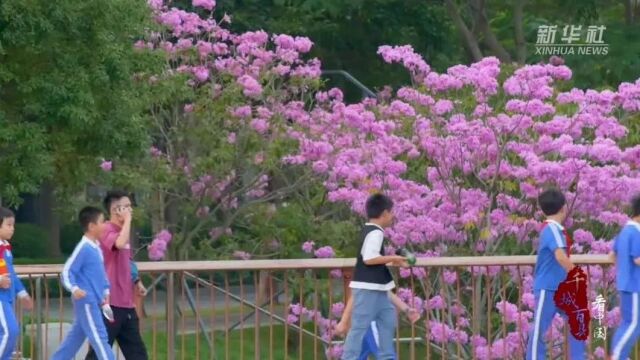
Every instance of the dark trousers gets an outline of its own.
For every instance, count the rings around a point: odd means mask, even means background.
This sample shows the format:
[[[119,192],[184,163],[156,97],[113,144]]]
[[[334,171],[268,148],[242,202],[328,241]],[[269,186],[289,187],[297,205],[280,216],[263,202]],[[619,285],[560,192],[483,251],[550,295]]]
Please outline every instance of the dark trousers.
[[[103,317],[104,322],[108,333],[108,342],[111,347],[116,340],[126,360],[148,360],[148,355],[140,334],[139,321],[135,308],[123,308],[112,306],[115,320],[113,324]],[[97,356],[91,347],[85,359],[86,360],[97,360]]]

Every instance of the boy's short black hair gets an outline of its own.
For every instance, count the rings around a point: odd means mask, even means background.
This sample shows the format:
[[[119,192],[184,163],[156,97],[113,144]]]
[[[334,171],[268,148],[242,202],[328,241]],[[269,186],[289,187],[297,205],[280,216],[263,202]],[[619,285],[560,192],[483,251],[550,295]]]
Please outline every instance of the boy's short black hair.
[[[557,189],[553,188],[543,191],[538,197],[538,203],[541,209],[546,216],[552,216],[558,214],[563,207],[566,203],[566,199],[563,193]]]
[[[15,218],[15,214],[9,209],[4,207],[0,207],[0,226],[2,225],[5,219],[10,218]]]
[[[632,217],[636,217],[640,216],[640,194],[638,194],[632,199],[631,203],[632,213]]]
[[[115,201],[119,200],[125,197],[131,199],[131,198],[130,194],[122,190],[110,190],[112,191],[108,191],[103,201],[103,204],[105,209],[107,213],[110,213],[111,209],[111,204]]]
[[[367,217],[370,219],[378,219],[386,209],[390,211],[393,207],[393,201],[387,196],[383,194],[378,193],[373,195],[368,198],[365,205],[366,209]]]
[[[97,223],[100,217],[104,213],[100,209],[92,206],[88,206],[79,211],[78,220],[83,230],[85,232],[89,229],[89,224],[93,223]]]

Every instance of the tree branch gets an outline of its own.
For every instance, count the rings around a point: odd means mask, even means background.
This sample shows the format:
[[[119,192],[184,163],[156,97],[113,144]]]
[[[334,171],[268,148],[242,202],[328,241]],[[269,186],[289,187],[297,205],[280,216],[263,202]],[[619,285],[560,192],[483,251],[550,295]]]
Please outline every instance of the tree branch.
[[[447,10],[454,24],[458,30],[465,41],[465,45],[467,49],[470,53],[474,62],[479,61],[483,58],[483,55],[480,48],[477,40],[474,35],[469,29],[460,15],[459,11],[455,3],[451,0],[445,0]]]
[[[516,49],[516,61],[520,64],[524,64],[526,60],[526,46],[524,34],[523,13],[525,2],[527,0],[514,0],[514,9],[513,7],[514,17],[513,16],[515,32],[514,30]]]
[[[510,55],[500,43],[490,27],[485,10],[485,4],[484,0],[470,0],[470,5],[475,15],[476,24],[478,28],[478,31],[484,34],[484,42],[501,61],[509,63],[512,61]]]
[[[630,25],[633,24],[634,16],[632,0],[622,0],[624,4],[625,10],[625,21],[626,25]]]

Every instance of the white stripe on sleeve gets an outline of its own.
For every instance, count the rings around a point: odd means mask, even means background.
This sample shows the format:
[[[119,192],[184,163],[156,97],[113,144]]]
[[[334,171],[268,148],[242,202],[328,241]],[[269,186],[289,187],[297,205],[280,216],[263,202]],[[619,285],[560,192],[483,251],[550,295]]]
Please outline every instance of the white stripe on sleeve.
[[[77,288],[76,284],[73,284],[71,278],[70,274],[70,270],[73,264],[77,259],[78,255],[81,251],[85,244],[84,240],[81,240],[79,244],[78,244],[69,258],[65,263],[62,273],[62,281],[64,286],[68,291],[72,292]]]

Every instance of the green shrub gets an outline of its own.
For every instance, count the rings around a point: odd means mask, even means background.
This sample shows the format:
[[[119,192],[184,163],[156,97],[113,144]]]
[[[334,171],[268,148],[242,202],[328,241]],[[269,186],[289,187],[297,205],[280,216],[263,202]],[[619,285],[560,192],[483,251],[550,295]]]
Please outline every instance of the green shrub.
[[[60,249],[63,255],[69,256],[73,251],[75,247],[80,240],[82,236],[83,232],[81,226],[75,222],[73,223],[67,224],[61,227],[60,234]]]
[[[48,249],[47,242],[49,241],[47,231],[38,225],[23,223],[18,223],[15,227],[15,233],[11,242],[13,254],[15,258],[30,258],[35,259],[48,257]]]
[[[66,258],[46,257],[37,258],[33,258],[16,257],[14,260],[14,265],[30,265],[53,264],[63,264],[66,260]]]

